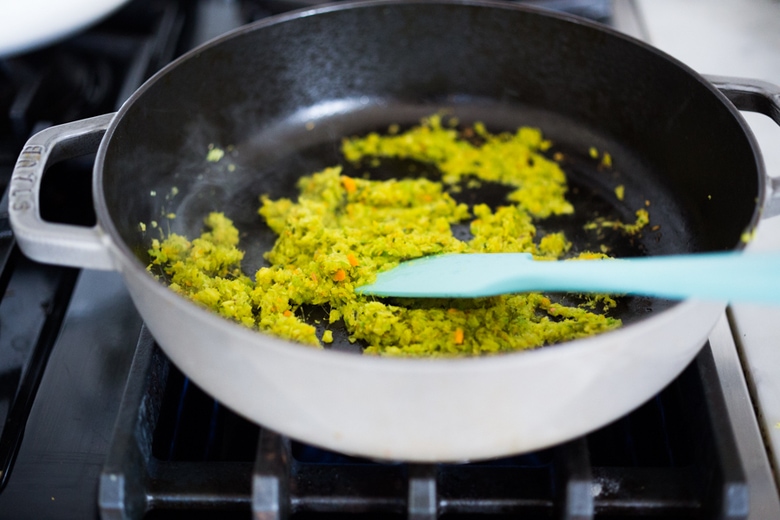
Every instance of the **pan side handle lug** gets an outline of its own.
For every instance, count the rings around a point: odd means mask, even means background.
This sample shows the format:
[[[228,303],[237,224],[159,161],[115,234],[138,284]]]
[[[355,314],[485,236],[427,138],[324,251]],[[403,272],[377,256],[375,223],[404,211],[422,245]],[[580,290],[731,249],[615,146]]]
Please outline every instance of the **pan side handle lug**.
[[[765,207],[763,214],[763,218],[771,218],[780,215],[780,177],[773,177],[770,182],[770,187],[771,191],[770,198]]]
[[[93,227],[47,222],[41,218],[39,205],[41,181],[48,167],[63,160],[95,152],[114,114],[112,113],[47,128],[33,135],[26,143],[16,163],[9,186],[9,219],[17,242],[23,253],[31,259],[45,263],[77,267],[110,270],[116,270],[109,249],[109,241],[99,224]]]
[[[776,124],[780,125],[780,86],[764,81],[749,79],[718,76],[704,76],[717,88],[740,110],[759,113],[767,116],[773,120]],[[770,192],[762,214],[764,219],[780,215],[780,178],[770,178],[768,184]]]

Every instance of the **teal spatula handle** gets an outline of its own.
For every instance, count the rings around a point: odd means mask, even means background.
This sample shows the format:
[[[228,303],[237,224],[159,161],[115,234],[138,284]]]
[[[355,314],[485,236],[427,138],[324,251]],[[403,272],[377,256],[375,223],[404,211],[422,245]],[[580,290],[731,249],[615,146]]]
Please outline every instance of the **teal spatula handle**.
[[[534,260],[526,253],[451,254],[428,257],[403,263],[394,269],[379,274],[374,284],[356,288],[358,292],[382,296],[468,298],[523,292],[553,292],[631,294],[672,299],[695,298],[731,302],[780,303],[780,252],[762,253],[724,252],[616,259],[550,261]]]
[[[540,291],[548,291],[622,293],[677,299],[682,299],[690,297],[733,302],[780,303],[780,252],[755,253],[725,252],[684,255],[589,261],[544,262],[536,261],[527,263],[528,270],[522,277],[533,276],[538,283]]]

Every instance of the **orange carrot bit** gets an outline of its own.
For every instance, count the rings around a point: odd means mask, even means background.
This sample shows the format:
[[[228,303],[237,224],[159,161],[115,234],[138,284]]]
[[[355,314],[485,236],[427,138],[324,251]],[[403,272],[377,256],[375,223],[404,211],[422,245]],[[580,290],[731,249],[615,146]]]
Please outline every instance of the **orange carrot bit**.
[[[464,332],[462,328],[457,328],[454,333],[454,342],[459,345],[463,343],[464,339]]]
[[[316,274],[316,273],[311,272],[310,277],[315,283],[318,283],[318,278]]]
[[[349,253],[347,256],[348,261],[351,266],[355,267],[359,265],[359,261],[358,260],[353,254]]]
[[[342,269],[338,269],[333,276],[333,280],[337,282],[340,282],[346,279],[346,272]]]
[[[292,314],[291,310],[288,309],[283,312],[283,314],[286,318],[287,317],[291,316]]]
[[[357,185],[354,179],[350,177],[346,176],[340,176],[341,182],[345,190],[349,193],[354,193],[357,189]]]

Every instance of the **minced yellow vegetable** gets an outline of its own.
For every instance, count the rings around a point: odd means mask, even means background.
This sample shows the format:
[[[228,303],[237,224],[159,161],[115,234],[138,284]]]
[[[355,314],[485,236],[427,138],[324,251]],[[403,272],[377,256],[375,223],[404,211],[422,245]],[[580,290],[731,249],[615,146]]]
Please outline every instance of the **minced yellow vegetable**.
[[[584,227],[588,230],[611,229],[620,230],[629,235],[634,235],[640,232],[649,222],[649,214],[647,210],[642,208],[635,212],[636,220],[632,223],[625,223],[621,221],[613,220],[608,220],[603,218],[599,218],[591,222],[587,223]]]
[[[538,217],[573,213],[573,206],[564,198],[567,187],[565,174],[558,163],[547,158],[542,152],[550,148],[551,143],[543,138],[541,131],[535,128],[522,127],[513,133],[490,134],[481,123],[475,124],[472,132],[481,144],[476,145],[463,138],[455,128],[444,127],[440,115],[434,115],[423,120],[422,124],[406,132],[387,135],[371,133],[364,137],[345,139],[341,148],[347,161],[355,162],[367,156],[379,158],[393,157],[411,159],[436,165],[442,171],[444,183],[453,184],[470,175],[486,181],[500,182],[517,188],[509,197],[510,201],[518,202],[531,216]]]
[[[223,149],[214,147],[208,150],[206,158],[207,162],[218,162],[224,157],[225,153]]]
[[[454,128],[445,127],[438,115],[405,132],[396,129],[388,135],[373,134],[343,141],[343,154],[349,162],[388,157],[407,158],[434,164],[443,171],[443,183],[421,178],[382,181],[346,176],[338,165],[300,179],[298,200],[262,196],[259,213],[279,238],[265,256],[270,266],[259,269],[251,279],[241,271],[238,231],[222,213],[212,213],[205,221],[207,232],[191,241],[172,233],[166,240],[152,242],[150,271],[163,272],[172,289],[244,325],[302,343],[316,345],[334,341],[331,329],[318,338],[315,327],[304,321],[302,307],[310,305],[328,308],[330,325],[342,320],[351,340],[363,343],[367,354],[411,356],[477,355],[527,349],[587,336],[619,327],[621,321],[591,310],[596,302],[608,309],[612,299],[589,300],[582,306],[560,305],[541,294],[531,293],[467,300],[381,300],[356,294],[355,288],[373,281],[377,273],[412,258],[448,252],[528,252],[540,259],[561,259],[572,246],[561,232],[537,237],[534,219],[573,211],[565,197],[566,179],[558,164],[541,154],[550,145],[536,129],[521,128],[516,133],[492,135],[479,123],[472,128],[477,144],[465,140]],[[453,200],[446,188],[466,176],[508,184],[516,189],[505,206],[492,209],[483,203],[471,207]],[[451,225],[470,221],[471,238],[465,242],[453,236]]]

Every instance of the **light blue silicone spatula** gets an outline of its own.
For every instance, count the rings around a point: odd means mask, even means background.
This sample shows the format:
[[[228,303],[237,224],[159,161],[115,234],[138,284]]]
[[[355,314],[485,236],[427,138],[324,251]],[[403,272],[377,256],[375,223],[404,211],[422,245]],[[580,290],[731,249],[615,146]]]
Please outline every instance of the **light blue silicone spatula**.
[[[436,255],[405,262],[390,270],[379,274],[373,284],[357,287],[356,292],[375,296],[469,298],[524,292],[553,292],[630,294],[675,299],[695,298],[720,301],[780,304],[780,252],[724,252],[617,259],[546,261],[533,259],[529,253],[452,254]]]

